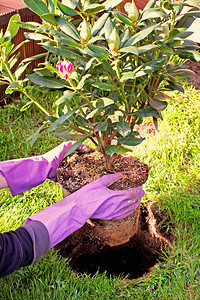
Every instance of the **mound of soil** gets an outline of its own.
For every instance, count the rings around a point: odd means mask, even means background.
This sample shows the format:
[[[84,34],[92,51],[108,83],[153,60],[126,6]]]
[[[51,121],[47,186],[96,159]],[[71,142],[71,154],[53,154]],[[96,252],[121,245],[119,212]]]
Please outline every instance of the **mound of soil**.
[[[113,275],[117,276],[121,274],[125,275],[129,279],[138,278],[152,271],[153,267],[162,259],[162,251],[167,248],[170,249],[175,238],[166,230],[167,216],[164,212],[160,213],[154,203],[140,207],[141,211],[139,222],[138,232],[131,238],[129,242],[119,246],[111,247],[107,245],[101,248],[98,244],[93,243],[89,244],[79,243],[71,236],[67,238],[56,247],[62,257],[70,259],[70,264],[73,269],[81,273],[94,274],[99,270],[100,273],[106,271],[108,275]],[[162,227],[159,226],[162,219]]]

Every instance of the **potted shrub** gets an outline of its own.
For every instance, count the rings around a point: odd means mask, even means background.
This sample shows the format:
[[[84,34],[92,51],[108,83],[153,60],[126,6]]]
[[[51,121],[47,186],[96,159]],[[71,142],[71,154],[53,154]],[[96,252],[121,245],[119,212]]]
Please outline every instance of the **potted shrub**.
[[[193,33],[186,30],[196,17],[200,16],[199,5],[197,1],[160,1],[158,6],[154,0],[148,2],[143,11],[139,11],[133,1],[124,7],[125,13],[121,12],[115,7],[124,1],[88,1],[84,0],[50,1],[32,0],[23,0],[28,7],[41,17],[44,24],[16,21],[17,25],[27,29],[26,38],[38,40],[47,53],[45,62],[31,75],[26,76],[34,84],[54,90],[62,90],[62,96],[55,101],[51,113],[46,112],[47,119],[32,138],[33,142],[38,135],[39,131],[48,128],[48,132],[53,132],[65,140],[72,140],[76,141],[66,154],[68,158],[85,140],[90,140],[97,152],[89,154],[89,161],[83,156],[83,165],[80,164],[80,156],[76,155],[66,161],[62,168],[67,164],[68,172],[66,176],[68,187],[72,187],[72,182],[84,184],[89,180],[94,180],[97,173],[101,176],[106,172],[124,171],[128,183],[123,184],[128,188],[132,179],[134,187],[140,185],[146,181],[148,176],[148,166],[128,156],[120,156],[131,151],[131,147],[139,145],[144,139],[136,130],[136,126],[142,123],[145,118],[151,118],[156,129],[158,129],[158,119],[162,120],[162,112],[167,106],[167,101],[172,99],[164,92],[174,90],[185,92],[179,78],[193,75],[192,71],[186,69],[184,65],[186,59],[199,60],[198,45],[187,38]],[[109,227],[105,243],[113,245],[127,241],[137,230],[137,224],[139,213],[139,208],[132,216]],[[94,237],[94,230],[103,226],[101,221],[90,226],[88,230]],[[112,241],[108,240],[115,228],[119,234],[119,228],[122,228],[122,234]],[[88,163],[92,176],[86,176],[84,167]],[[187,13],[183,14],[182,10],[186,5],[191,7]],[[59,181],[63,183],[63,174],[58,170]],[[123,169],[125,164],[129,167],[132,163],[132,170]],[[129,225],[133,217],[135,229]],[[124,234],[124,227],[131,232]],[[26,107],[36,100],[32,99]],[[96,244],[99,238],[93,238]],[[93,162],[96,155],[97,162]],[[75,164],[77,168],[75,176]]]

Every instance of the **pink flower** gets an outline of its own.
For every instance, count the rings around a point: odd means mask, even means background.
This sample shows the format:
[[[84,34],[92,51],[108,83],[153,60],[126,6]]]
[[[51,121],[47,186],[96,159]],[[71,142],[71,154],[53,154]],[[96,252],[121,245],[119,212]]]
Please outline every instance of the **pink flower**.
[[[66,69],[66,70],[68,73],[72,73],[73,67],[73,63],[71,62],[70,61]]]
[[[56,67],[59,72],[61,77],[63,77],[66,81],[67,79],[72,72],[73,68],[73,64],[72,62],[62,61],[60,62],[62,63],[58,63],[57,62]]]

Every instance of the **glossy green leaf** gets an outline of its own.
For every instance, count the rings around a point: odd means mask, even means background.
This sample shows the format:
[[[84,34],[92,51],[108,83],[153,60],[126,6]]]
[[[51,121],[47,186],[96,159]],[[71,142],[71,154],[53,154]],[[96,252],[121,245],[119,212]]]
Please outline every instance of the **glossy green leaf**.
[[[30,101],[24,105],[20,110],[21,112],[25,111],[30,108],[33,103],[33,101]]]
[[[200,53],[196,51],[192,50],[181,50],[179,49],[176,51],[177,55],[178,53],[180,57],[185,59],[187,58],[192,60],[193,61],[199,62],[200,60]]]
[[[78,12],[68,6],[67,6],[62,3],[61,4],[58,0],[57,5],[58,7],[62,13],[68,16],[74,16],[78,14]]]
[[[54,122],[49,129],[48,132],[51,132],[58,128],[58,127],[68,119],[76,112],[78,108],[77,108],[75,109],[74,109],[70,111],[63,115]]]
[[[78,41],[80,41],[80,36],[78,31],[74,25],[62,17],[55,17],[55,19],[61,30],[68,35],[74,39]]]
[[[129,152],[133,151],[130,149],[124,148],[126,147],[120,146],[118,144],[117,148],[117,152],[116,153],[120,154],[124,154],[128,152]]]
[[[167,106],[167,102],[165,101],[161,101],[155,98],[150,98],[149,101],[150,106],[155,109],[158,110],[164,110]]]
[[[118,50],[118,52],[126,53],[135,54],[133,55],[138,55],[139,53],[139,51],[137,47],[133,46],[127,46],[129,47],[124,47]]]
[[[184,78],[185,77],[189,77],[195,75],[195,72],[191,71],[193,70],[187,69],[179,69],[169,73],[174,76],[179,76]]]
[[[67,86],[67,84],[62,80],[52,77],[41,76],[35,75],[27,75],[27,78],[32,82],[37,85],[43,86],[46,87],[53,89],[57,89],[66,88]]]
[[[120,3],[124,1],[125,0],[108,0],[103,3],[105,7],[107,10],[110,9],[114,8],[115,7],[120,4]]]
[[[158,18],[166,18],[167,16],[167,15],[158,9],[154,8],[149,8],[149,9],[144,11],[141,17],[140,22],[153,18],[153,19]]]
[[[27,68],[30,63],[30,62],[27,63],[23,65],[22,63],[22,65],[20,64],[16,70],[14,74],[15,75],[17,80],[20,78],[23,73]]]
[[[171,90],[177,90],[184,93],[184,89],[182,85],[180,83],[176,83],[171,81],[168,81],[169,85],[166,85],[165,87],[170,89]]]
[[[139,50],[139,54],[142,54],[148,52],[146,51],[151,51],[159,47],[157,45],[149,44],[147,45],[146,45],[136,48]]]
[[[71,131],[70,127],[69,129],[68,127],[67,129],[59,130],[53,133],[55,134],[55,135],[60,137],[61,138],[65,138]]]
[[[43,53],[36,55],[23,59],[22,62],[23,63],[36,60],[47,55],[47,53]]]
[[[154,6],[156,2],[156,0],[149,0],[143,10],[144,11],[148,10],[150,8],[154,7]]]
[[[99,100],[93,101],[95,107],[99,108],[103,108],[110,105],[114,104],[114,101],[113,100],[109,98],[104,97],[102,98],[97,99]]]
[[[142,118],[145,117],[150,117],[154,116],[155,118],[159,118],[159,115],[157,110],[152,108],[153,107],[145,107],[147,108],[140,109],[132,114]]]
[[[91,78],[91,74],[87,74],[83,76],[78,84],[76,88],[77,90],[81,90],[83,87],[86,81],[90,76]]]
[[[71,101],[76,94],[77,93],[72,92],[68,90],[64,92],[63,96],[62,96],[57,100],[56,100],[55,104],[58,105],[60,105],[68,101]]]
[[[200,9],[200,5],[199,1],[195,0],[187,0],[183,2],[183,5],[186,6],[190,6],[195,7]]]
[[[16,14],[12,16],[11,17],[9,21],[8,26],[5,33],[5,37],[8,36],[10,36],[10,40],[11,39],[18,33],[19,27],[15,22],[16,21],[21,21],[21,18],[19,14]]]
[[[117,129],[120,134],[124,137],[128,135],[131,131],[131,129],[129,125],[126,121],[122,120],[118,122],[117,125]]]
[[[98,83],[94,83],[91,85],[105,91],[116,91],[117,89],[117,87],[111,84],[109,84],[101,82],[96,82]]]
[[[133,26],[131,21],[130,20],[127,15],[117,10],[113,10],[112,13],[115,18],[124,24],[125,24],[131,27]]]
[[[106,21],[110,14],[108,13],[104,13],[94,24],[92,28],[92,35],[98,35],[98,34],[105,24]]]
[[[80,43],[73,39],[68,36],[64,37],[66,38],[55,38],[56,41],[61,43],[61,45],[62,45],[71,47],[80,48],[81,50],[82,46]]]
[[[97,108],[93,110],[87,115],[86,119],[88,119],[92,118],[99,113],[99,109]]]
[[[95,14],[99,12],[104,9],[104,5],[98,4],[99,3],[95,3],[93,4],[88,4],[84,6],[84,12],[87,14]]]
[[[113,30],[114,26],[114,25],[110,17],[109,16],[105,23],[104,29],[105,35],[106,40],[108,41]]]
[[[105,153],[109,155],[114,154],[112,153],[117,153],[117,149],[118,149],[117,145],[106,145],[105,148]]]
[[[27,6],[27,7],[38,15],[40,16],[44,14],[48,14],[49,12],[48,8],[45,3],[41,0],[23,0],[23,1]]]
[[[124,47],[125,43],[130,39],[130,32],[128,28],[126,28],[123,32],[120,37],[120,46],[123,47]]]
[[[157,28],[161,25],[157,24],[154,24],[152,25],[146,26],[145,28],[137,33],[126,42],[124,46],[126,47],[129,46],[133,45],[145,38]]]
[[[40,15],[41,19],[52,25],[57,26],[57,23],[55,19],[55,16],[58,16],[56,14],[48,13],[46,14]]]
[[[79,1],[80,0],[62,0],[62,3],[66,6],[72,9],[75,9],[76,8]]]
[[[131,146],[136,146],[140,144],[141,142],[145,140],[145,138],[136,138],[133,132],[129,133],[127,136],[123,137],[118,137],[118,142],[121,144]]]
[[[108,122],[107,121],[108,120],[104,121],[97,125],[97,128],[96,126],[95,131],[104,131],[102,132],[106,131],[107,127],[108,129]]]
[[[120,80],[120,82],[123,82],[127,80],[134,79],[136,77],[134,72],[130,72],[132,71],[128,72],[127,72],[123,74]]]
[[[65,155],[65,157],[69,156],[71,154],[76,150],[77,150],[78,147],[88,138],[89,138],[90,135],[85,135],[87,136],[83,136],[85,137],[83,138],[77,142],[72,145],[68,150]]]
[[[83,58],[81,54],[77,53],[74,49],[75,48],[66,47],[62,46],[58,48],[56,47],[46,46],[44,46],[42,47],[48,51],[55,53],[57,55],[59,55],[68,59],[68,60],[73,59],[71,60],[76,59],[74,60],[78,59],[82,59],[83,61]]]
[[[26,39],[33,40],[41,41],[46,39],[47,41],[49,38],[49,37],[43,34],[34,32],[33,33],[31,32],[25,32],[24,35]]]
[[[28,22],[24,23],[24,22],[15,21],[15,25],[16,24],[20,27],[25,29],[33,31],[34,30],[35,32],[36,28],[37,30],[40,25],[41,27],[41,24],[40,23],[32,22]]]

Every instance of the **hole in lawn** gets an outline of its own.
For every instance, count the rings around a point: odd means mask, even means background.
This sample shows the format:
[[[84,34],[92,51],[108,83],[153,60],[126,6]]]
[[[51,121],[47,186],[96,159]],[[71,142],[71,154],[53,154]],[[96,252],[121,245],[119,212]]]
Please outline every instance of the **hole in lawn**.
[[[76,244],[70,236],[63,242],[59,244],[56,248],[60,250],[61,256],[72,259],[70,261],[71,268],[82,273],[95,274],[97,271],[102,272],[106,271],[108,275],[118,275],[122,274],[126,276],[128,275],[128,279],[137,278],[149,273],[158,261],[161,260],[162,250],[168,248],[170,249],[175,237],[168,233],[166,224],[167,220],[167,216],[163,213],[159,213],[154,203],[142,208],[139,223],[138,233],[133,236],[128,242],[122,245],[113,247],[107,246],[103,247],[103,249],[99,249],[95,244]],[[158,224],[162,224],[162,228],[159,228]]]

